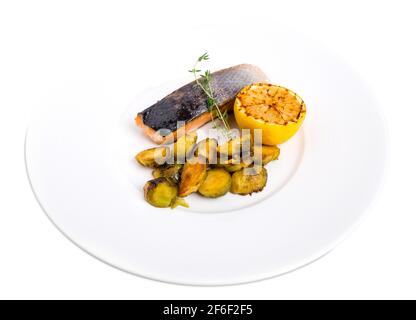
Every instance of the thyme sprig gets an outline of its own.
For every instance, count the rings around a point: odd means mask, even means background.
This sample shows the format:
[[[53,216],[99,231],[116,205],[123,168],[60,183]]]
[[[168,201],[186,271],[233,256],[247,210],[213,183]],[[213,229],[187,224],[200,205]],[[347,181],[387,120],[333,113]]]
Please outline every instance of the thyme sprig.
[[[207,97],[207,105],[215,128],[221,130],[224,135],[229,139],[231,136],[231,131],[230,126],[228,122],[228,113],[226,109],[223,113],[215,98],[212,88],[211,84],[212,76],[210,71],[206,69],[203,73],[199,68],[200,64],[204,61],[210,60],[208,53],[205,53],[199,57],[195,63],[193,68],[189,72],[193,74],[195,79],[196,84],[201,88]],[[215,115],[222,122],[222,126],[218,126],[215,120]]]

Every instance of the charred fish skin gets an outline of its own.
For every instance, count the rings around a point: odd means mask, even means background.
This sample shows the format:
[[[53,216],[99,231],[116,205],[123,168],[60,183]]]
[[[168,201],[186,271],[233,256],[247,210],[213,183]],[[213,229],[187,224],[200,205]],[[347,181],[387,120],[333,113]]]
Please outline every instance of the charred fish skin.
[[[141,119],[142,125],[154,131],[169,129],[172,133],[178,130],[177,123],[180,122],[188,123],[196,119],[204,114],[208,113],[207,97],[201,88],[194,81],[178,89],[138,114],[138,118]],[[216,101],[220,107],[225,107],[231,105],[238,92],[247,85],[263,82],[268,82],[268,78],[262,70],[254,65],[246,64],[242,64],[212,73],[211,85]],[[208,121],[205,121],[202,125]]]

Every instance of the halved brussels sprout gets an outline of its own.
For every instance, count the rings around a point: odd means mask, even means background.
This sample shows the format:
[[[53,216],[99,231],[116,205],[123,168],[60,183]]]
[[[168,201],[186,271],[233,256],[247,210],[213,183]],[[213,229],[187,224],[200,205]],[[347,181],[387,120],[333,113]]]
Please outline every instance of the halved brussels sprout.
[[[248,168],[235,172],[232,176],[232,183],[230,191],[232,193],[243,195],[251,194],[257,192],[262,191],[265,186],[267,182],[267,169],[263,168]],[[255,173],[256,169],[258,169],[259,172]]]
[[[202,195],[206,197],[212,198],[216,198],[225,195],[229,190],[231,186],[231,175],[223,169],[218,168],[212,169],[207,171],[207,174],[205,179],[197,191]]]
[[[184,160],[186,157],[193,149],[198,137],[196,132],[189,132],[191,133],[187,133],[181,137],[174,143],[173,148],[173,154],[175,158],[175,159]]]
[[[278,159],[280,154],[280,150],[277,146],[273,146],[264,145],[260,146],[254,146],[253,149],[253,157],[256,158],[258,154],[261,154],[261,161],[262,165],[266,165],[270,162]]]
[[[148,149],[141,152],[137,154],[135,158],[137,162],[146,167],[148,167],[155,168],[164,164],[169,156],[171,150],[167,147],[156,147],[154,148]]]
[[[218,146],[217,150],[219,158],[223,159],[226,158],[238,158],[245,154],[250,154],[252,146],[253,140],[250,134],[245,134],[240,137],[231,140],[224,144]]]
[[[170,165],[167,165],[157,168],[153,170],[152,174],[154,178],[164,177],[174,182],[174,183],[178,183],[180,179],[181,172],[183,165],[179,164],[174,164]]]
[[[198,143],[196,146],[195,151],[195,156],[199,157],[201,160],[206,162],[210,164],[216,164],[217,162],[217,152],[218,142],[216,139],[210,138],[206,138]]]
[[[244,161],[243,159],[239,159],[239,161],[233,159],[229,159],[224,163],[217,166],[220,167],[231,173],[238,171],[242,169],[246,168],[252,164],[252,160],[250,158],[250,161]]]
[[[201,163],[197,161],[188,162],[184,165],[181,175],[181,179],[179,185],[179,196],[182,197],[188,196],[190,194],[196,192],[204,180],[206,176],[207,172],[207,166],[205,163]]]
[[[178,195],[178,187],[173,183],[167,179],[163,177],[154,179],[147,182],[144,187],[144,195],[147,202],[153,206],[161,208],[172,207],[170,206],[174,205]]]

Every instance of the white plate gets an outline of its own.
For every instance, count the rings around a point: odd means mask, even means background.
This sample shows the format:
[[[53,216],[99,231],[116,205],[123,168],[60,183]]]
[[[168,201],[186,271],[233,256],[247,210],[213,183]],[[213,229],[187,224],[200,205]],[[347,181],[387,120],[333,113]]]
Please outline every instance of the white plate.
[[[317,44],[287,30],[256,34],[248,31],[241,35],[231,28],[224,29],[207,28],[198,31],[198,37],[188,30],[187,36],[177,40],[179,46],[190,38],[194,40],[193,46],[202,52],[204,43],[216,43],[210,50],[214,69],[244,62],[257,64],[267,73],[273,82],[294,90],[306,101],[307,115],[303,128],[292,140],[281,146],[281,159],[268,165],[269,180],[264,192],[244,197],[229,194],[220,199],[210,200],[195,195],[189,196],[190,209],[155,209],[144,201],[141,188],[151,176],[150,171],[137,165],[133,157],[138,151],[154,145],[133,125],[136,113],[187,81],[174,81],[145,90],[126,108],[104,108],[97,104],[87,109],[60,105],[41,114],[29,127],[26,142],[26,157],[28,173],[35,195],[48,216],[67,237],[86,251],[105,262],[131,273],[154,279],[182,284],[213,285],[242,283],[267,278],[288,272],[319,258],[341,241],[358,222],[369,205],[379,187],[385,160],[385,133],[382,120],[367,88],[355,73],[338,58]],[[247,46],[247,39],[255,39],[257,47]],[[198,132],[201,137],[207,132],[204,127]]]

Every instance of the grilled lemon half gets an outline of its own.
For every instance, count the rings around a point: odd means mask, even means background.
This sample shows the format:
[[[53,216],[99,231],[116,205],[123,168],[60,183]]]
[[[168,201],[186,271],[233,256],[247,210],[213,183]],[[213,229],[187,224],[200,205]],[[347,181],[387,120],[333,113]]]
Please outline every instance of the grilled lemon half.
[[[242,89],[236,97],[234,108],[234,113],[236,121],[239,127],[243,129],[261,129],[263,144],[271,145],[275,145],[283,143],[290,139],[298,130],[302,124],[306,114],[306,106],[303,100],[294,92],[286,88],[276,85],[259,83],[248,86]]]

